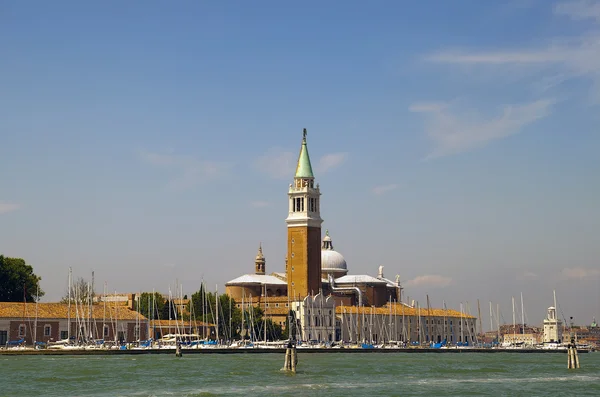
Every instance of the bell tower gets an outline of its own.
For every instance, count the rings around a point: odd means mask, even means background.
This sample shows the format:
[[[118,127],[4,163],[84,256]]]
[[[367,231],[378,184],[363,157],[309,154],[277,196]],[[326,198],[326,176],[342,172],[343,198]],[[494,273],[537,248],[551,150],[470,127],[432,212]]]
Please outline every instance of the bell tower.
[[[288,286],[288,296],[293,300],[300,300],[309,295],[319,293],[321,286],[321,225],[323,221],[320,216],[320,194],[319,185],[314,183],[314,177],[308,152],[306,138],[307,132],[304,128],[302,142],[293,184],[289,185],[288,195],[289,199],[289,212],[286,220],[288,233],[287,246],[286,271]]]
[[[259,247],[258,252],[255,259],[255,274],[262,275],[266,274],[265,273],[265,262],[266,264],[265,258],[263,254],[262,248],[262,244],[259,244]]]

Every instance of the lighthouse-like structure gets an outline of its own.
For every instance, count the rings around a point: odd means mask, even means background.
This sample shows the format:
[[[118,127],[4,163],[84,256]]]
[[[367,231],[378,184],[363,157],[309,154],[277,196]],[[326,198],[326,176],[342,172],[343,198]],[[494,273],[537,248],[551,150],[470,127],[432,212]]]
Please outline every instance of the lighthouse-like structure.
[[[319,185],[315,184],[315,180],[309,156],[306,137],[307,132],[304,128],[302,142],[293,183],[289,185],[288,195],[289,199],[289,212],[286,220],[288,233],[287,244],[286,268],[288,297],[295,301],[304,299],[308,295],[319,293],[321,286],[321,225],[323,221],[320,216],[320,194]]]

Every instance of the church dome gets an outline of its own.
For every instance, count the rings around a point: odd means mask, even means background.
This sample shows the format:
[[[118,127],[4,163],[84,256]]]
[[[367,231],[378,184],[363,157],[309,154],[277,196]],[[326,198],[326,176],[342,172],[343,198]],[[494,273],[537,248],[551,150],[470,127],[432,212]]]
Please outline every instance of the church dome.
[[[326,235],[323,239],[323,242],[321,254],[321,260],[322,274],[325,275],[330,274],[335,277],[340,277],[347,274],[348,270],[347,268],[347,264],[343,256],[338,252],[334,250],[331,238],[328,231],[326,231]]]

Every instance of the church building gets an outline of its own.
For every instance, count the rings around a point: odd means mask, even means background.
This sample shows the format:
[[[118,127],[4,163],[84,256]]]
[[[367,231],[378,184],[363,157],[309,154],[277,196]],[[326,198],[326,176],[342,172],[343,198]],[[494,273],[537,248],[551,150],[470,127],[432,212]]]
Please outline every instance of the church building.
[[[454,342],[475,341],[475,318],[465,313],[444,309],[421,308],[403,302],[403,291],[398,275],[393,281],[384,277],[383,266],[379,266],[377,276],[348,274],[348,266],[342,254],[334,250],[333,241],[328,230],[322,237],[321,198],[320,186],[315,180],[307,145],[307,133],[304,129],[295,175],[288,189],[287,242],[287,252],[284,272],[267,273],[265,256],[260,244],[256,255],[254,273],[240,276],[226,283],[226,293],[234,299],[238,307],[246,309],[251,306],[261,307],[266,315],[285,328],[291,309],[299,323],[301,339],[323,342],[333,342],[342,340],[415,341],[440,342],[445,339]],[[395,324],[393,331],[391,325],[373,332],[373,323]],[[461,322],[461,336],[454,334],[458,320]],[[366,325],[365,321],[370,321],[370,328]],[[389,319],[395,315],[394,321]]]

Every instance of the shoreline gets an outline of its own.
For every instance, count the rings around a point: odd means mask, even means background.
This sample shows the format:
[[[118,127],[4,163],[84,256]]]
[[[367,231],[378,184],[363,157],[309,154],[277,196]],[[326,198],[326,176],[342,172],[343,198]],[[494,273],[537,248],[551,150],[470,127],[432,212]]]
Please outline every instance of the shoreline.
[[[461,349],[404,348],[390,349],[391,348],[375,349],[349,348],[330,349],[332,348],[310,348],[302,349],[297,349],[298,354],[305,354],[349,353],[354,354],[360,353],[379,354],[410,353],[431,353],[435,354],[480,353],[486,354],[503,353],[536,354],[558,353],[566,354],[568,350],[520,349],[487,349],[483,348]],[[175,349],[130,349],[122,350],[112,349],[66,350],[7,350],[1,349],[0,356],[21,356],[25,355],[44,356],[52,355],[67,356],[71,355],[84,356],[107,355],[133,355],[156,354],[168,354],[175,355]],[[286,348],[261,349],[261,348],[248,349],[231,348],[203,348],[201,349],[182,349],[182,355],[194,354],[285,354]],[[589,353],[589,350],[580,350],[579,353]]]

